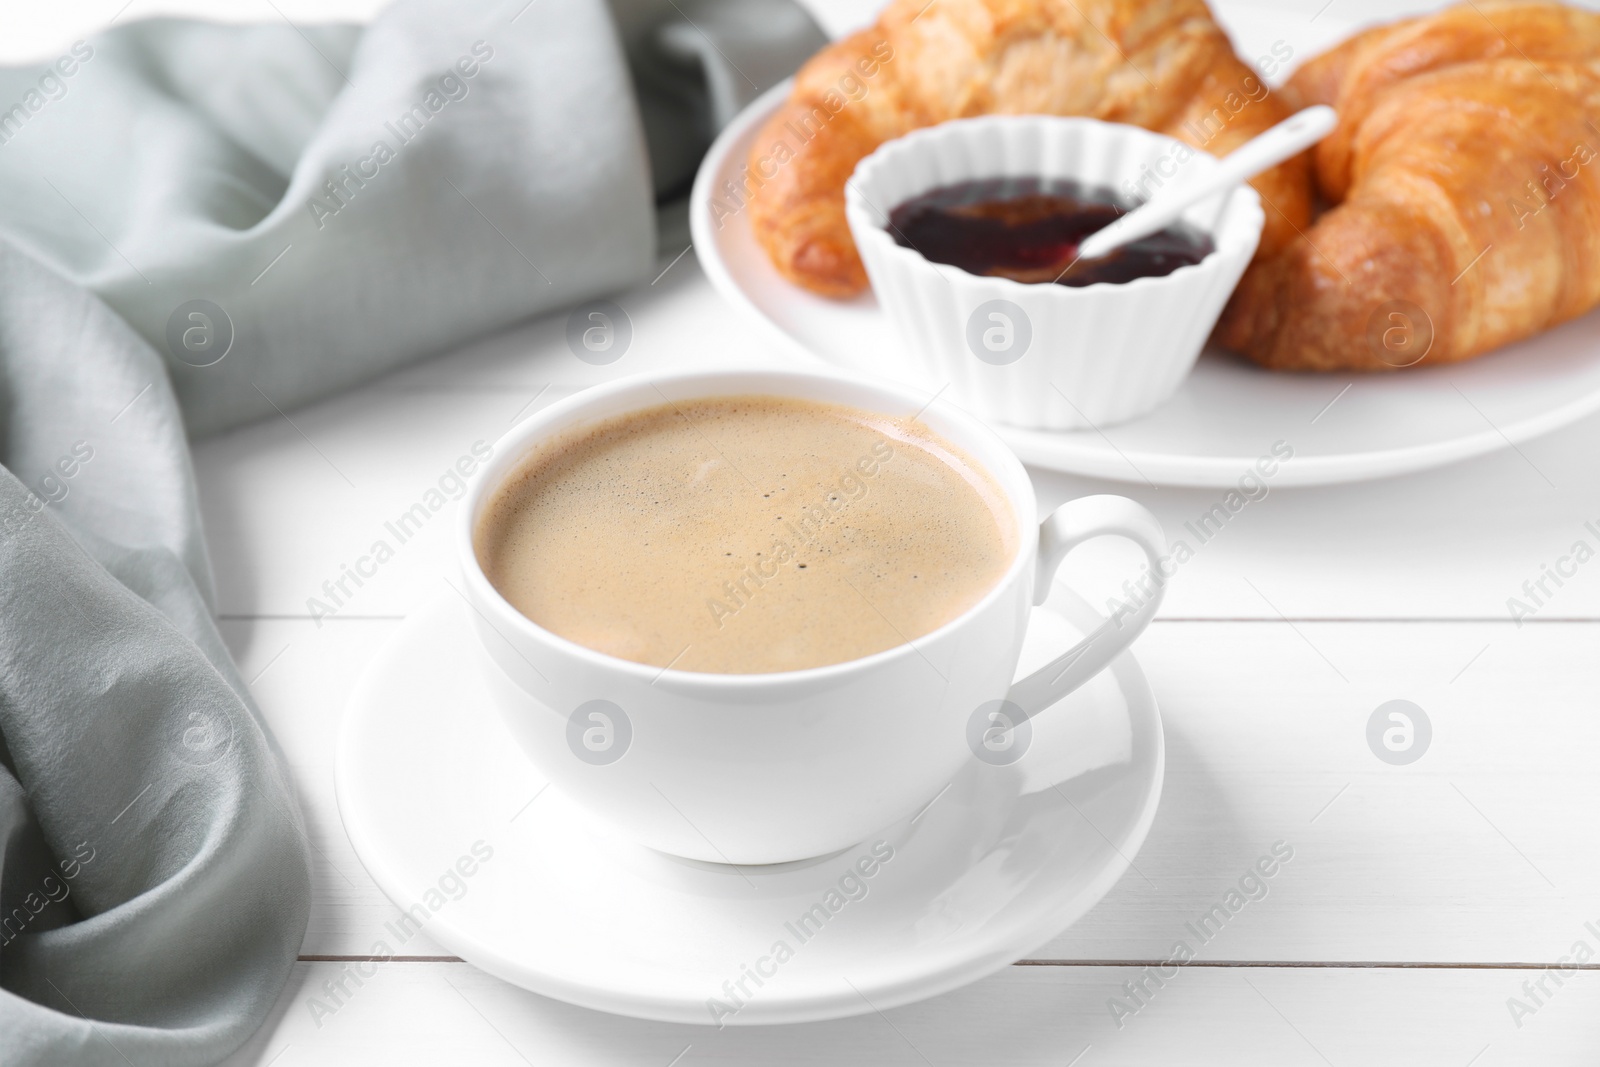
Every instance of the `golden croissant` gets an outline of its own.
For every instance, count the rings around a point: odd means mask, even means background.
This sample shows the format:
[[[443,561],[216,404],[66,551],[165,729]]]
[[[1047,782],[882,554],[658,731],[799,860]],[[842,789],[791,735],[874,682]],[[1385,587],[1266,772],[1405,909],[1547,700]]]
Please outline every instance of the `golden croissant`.
[[[1143,126],[1220,156],[1286,117],[1290,110],[1235,53],[1202,0],[893,0],[874,26],[819,51],[798,73],[790,99],[769,120],[752,147],[746,178],[752,230],[780,273],[801,286],[829,296],[848,297],[866,288],[867,279],[844,216],[844,185],[858,162],[884,142],[937,122],[992,113],[1035,113],[1083,116]],[[1253,182],[1268,207],[1261,254],[1276,253],[1310,222],[1309,162],[1303,155],[1268,172]],[[1282,44],[1265,65],[1276,66],[1290,55]]]
[[[1464,360],[1574,318],[1600,303],[1600,15],[1556,4],[1480,1],[1362,33],[1300,69],[1283,92],[1295,104],[1328,103],[1340,111],[1341,125],[1314,153],[1316,189],[1332,207],[1277,255],[1258,261],[1240,285],[1219,329],[1218,339],[1272,369],[1373,370]]]

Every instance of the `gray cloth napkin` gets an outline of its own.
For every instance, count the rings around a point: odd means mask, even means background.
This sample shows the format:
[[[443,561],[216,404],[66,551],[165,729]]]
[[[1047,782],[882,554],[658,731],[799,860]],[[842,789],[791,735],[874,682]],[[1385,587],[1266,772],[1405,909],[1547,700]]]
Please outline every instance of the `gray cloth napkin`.
[[[211,582],[185,438],[277,413],[514,321],[647,278],[654,261],[654,202],[683,190],[708,139],[732,113],[822,44],[820,32],[789,0],[520,0],[504,3],[401,0],[368,27],[219,26],[167,19],[131,24],[66,46],[52,63],[0,72],[0,847],[0,1064],[212,1064],[243,1042],[272,1007],[304,934],[309,898],[305,834],[282,762],[212,622]]]

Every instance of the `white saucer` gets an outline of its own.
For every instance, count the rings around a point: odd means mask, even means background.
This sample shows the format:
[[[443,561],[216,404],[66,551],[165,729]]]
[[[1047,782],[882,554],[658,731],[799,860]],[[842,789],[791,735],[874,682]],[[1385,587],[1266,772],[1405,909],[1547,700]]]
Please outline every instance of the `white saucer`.
[[[1551,432],[1600,408],[1600,311],[1534,338],[1468,363],[1377,375],[1272,374],[1220,350],[1207,351],[1172,400],[1142,419],[1096,431],[1056,432],[994,427],[1023,460],[1040,467],[1101,478],[1184,486],[1231,486],[1280,440],[1295,452],[1272,479],[1279,486],[1361,481],[1441,466]],[[737,183],[753,141],[763,123],[788,93],[787,81],[758,99],[721,134],[702,163],[690,200],[690,223],[698,259],[716,289],[807,357],[937,390],[947,383],[929,380],[906,363],[891,325],[871,293],[843,302],[817,297],[781,278],[756,243],[743,210],[718,219],[714,202],[734,208],[723,183]]]
[[[443,589],[439,601],[410,618],[366,670],[352,697],[341,729],[336,774],[340,813],[353,846],[376,882],[398,907],[420,917],[429,936],[478,967],[527,989],[581,1006],[666,1022],[740,1025],[814,1021],[881,1010],[941,993],[990,974],[1050,940],[1094,905],[1129,867],[1154,818],[1164,773],[1163,731],[1150,685],[1130,655],[1034,722],[1031,748],[1011,767],[976,760],[919,814],[833,857],[771,867],[733,868],[671,858],[633,844],[591,818],[539,778],[502,727],[478,675],[481,653],[461,599]],[[1095,617],[1083,602],[1059,586],[1047,609],[1036,610],[1022,667],[1030,670]],[[826,896],[880,840],[894,855],[839,897]],[[842,900],[837,912],[806,927],[804,942],[787,926],[814,906]],[[713,1014],[710,997],[734,1007],[727,989],[743,979],[749,995],[733,1014]],[[771,951],[780,940],[794,953],[779,964]],[[758,988],[744,971],[770,972]]]

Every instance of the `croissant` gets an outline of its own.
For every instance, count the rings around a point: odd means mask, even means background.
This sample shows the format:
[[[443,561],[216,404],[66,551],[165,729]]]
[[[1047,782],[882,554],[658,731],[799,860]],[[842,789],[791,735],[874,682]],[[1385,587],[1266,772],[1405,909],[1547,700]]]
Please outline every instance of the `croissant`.
[[[1575,317],[1600,304],[1600,133],[1591,116],[1600,116],[1600,16],[1557,4],[1469,0],[1469,4],[1364,32],[1307,64],[1290,79],[1283,95],[1298,105],[1329,103],[1341,113],[1340,126],[1313,153],[1316,189],[1333,207],[1275,256],[1259,260],[1241,283],[1217,331],[1218,340],[1272,369],[1373,370],[1465,360]]]
[[[780,273],[808,290],[843,298],[864,290],[868,281],[845,220],[844,185],[858,162],[885,141],[942,121],[991,113],[1036,113],[1088,116],[1157,130],[1220,156],[1288,115],[1289,109],[1237,55],[1201,0],[893,0],[874,26],[823,49],[798,72],[790,99],[769,120],[751,149],[744,190],[753,232]],[[1268,206],[1262,253],[1281,250],[1311,218],[1309,163],[1303,155],[1269,171],[1253,183]],[[1282,44],[1263,64],[1273,66],[1289,57]]]

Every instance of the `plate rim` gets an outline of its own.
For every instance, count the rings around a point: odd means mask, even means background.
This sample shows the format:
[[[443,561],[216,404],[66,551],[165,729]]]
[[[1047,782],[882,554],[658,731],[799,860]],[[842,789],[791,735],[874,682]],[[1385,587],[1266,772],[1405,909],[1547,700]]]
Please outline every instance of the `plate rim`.
[[[1147,839],[1164,791],[1166,767],[1165,729],[1153,687],[1131,651],[1124,651],[1105,669],[1113,675],[1135,721],[1135,737],[1147,729],[1149,752],[1143,761],[1136,750],[1131,767],[1147,762],[1150,769],[1138,799],[1138,811],[1120,847],[1110,849],[1097,873],[1080,892],[1040,916],[1025,936],[1020,932],[979,952],[946,952],[930,967],[869,983],[855,992],[813,992],[788,998],[774,991],[752,1002],[725,1023],[731,1026],[785,1025],[845,1018],[909,1004],[950,992],[996,973],[1068,929],[1104,898],[1129,869]],[[434,921],[422,928],[432,940],[489,974],[536,994],[588,1009],[659,1022],[709,1026],[704,1003],[661,991],[628,990],[563,975],[514,958],[445,922]],[[440,614],[459,612],[462,626],[471,625],[463,607],[440,594],[408,617],[365,665],[343,708],[334,761],[335,797],[341,823],[357,857],[384,896],[397,908],[406,909],[403,881],[386,863],[387,850],[376,845],[374,831],[362,822],[353,778],[358,772],[357,738],[361,735],[362,705],[370,706],[386,667],[410,637]],[[1058,583],[1047,606],[1080,630],[1098,614],[1077,594]]]

